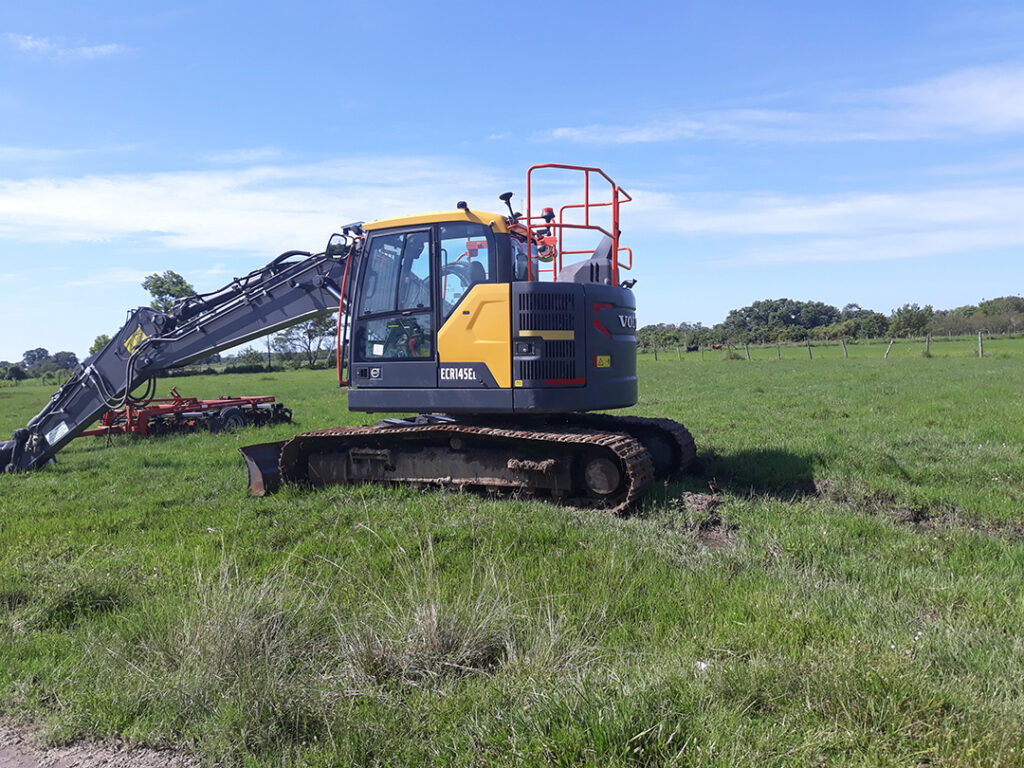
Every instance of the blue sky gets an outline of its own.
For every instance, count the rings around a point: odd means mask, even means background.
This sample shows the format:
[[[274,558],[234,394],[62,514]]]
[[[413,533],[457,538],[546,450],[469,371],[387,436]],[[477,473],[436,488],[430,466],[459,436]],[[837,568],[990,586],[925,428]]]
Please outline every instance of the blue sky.
[[[635,198],[622,212],[623,241],[635,251],[639,323],[723,320],[728,311],[767,297],[854,303],[886,313],[907,301],[947,308],[1024,291],[1024,8],[1021,2],[538,3],[446,4],[399,2],[194,3],[0,1],[0,359],[19,360],[26,349],[71,350],[83,356],[95,336],[119,329],[127,309],[149,302],[139,283],[149,273],[173,268],[201,290],[212,289],[290,249],[321,250],[331,232],[351,221],[450,208],[461,198],[477,209],[500,210],[499,192],[525,192],[525,168],[536,162],[600,165]]]

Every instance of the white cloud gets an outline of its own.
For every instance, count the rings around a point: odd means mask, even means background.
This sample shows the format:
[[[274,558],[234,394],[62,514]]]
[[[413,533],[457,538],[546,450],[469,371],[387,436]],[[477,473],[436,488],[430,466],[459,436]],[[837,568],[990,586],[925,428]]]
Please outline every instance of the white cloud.
[[[153,269],[135,269],[123,267],[114,267],[81,276],[73,280],[65,282],[63,286],[75,288],[82,287],[128,285],[140,286],[148,275],[152,273]],[[221,279],[234,273],[223,264],[216,264],[206,269],[191,269],[188,274],[191,281],[200,282],[210,279]]]
[[[64,150],[45,148],[24,147],[0,145],[0,162],[8,163],[25,162],[51,162],[63,159],[72,153]]]
[[[73,59],[95,59],[122,54],[127,50],[124,46],[116,44],[109,44],[86,46],[68,46],[45,37],[38,37],[30,35],[8,33],[6,37],[8,41],[16,50],[26,53],[54,58]]]
[[[495,211],[501,207],[495,195],[503,183],[494,175],[449,159],[366,158],[297,166],[266,165],[226,170],[0,181],[0,236],[36,242],[103,241],[142,235],[172,247],[236,250],[265,254],[275,249],[302,248],[316,251],[323,247],[329,234],[343,223],[405,214],[411,211],[454,208],[456,201],[466,199],[474,208]]]
[[[794,142],[891,141],[1021,132],[1024,128],[1024,65],[1013,64],[1004,66],[966,69],[898,88],[828,96],[811,108],[770,110],[758,109],[704,110],[666,116],[632,124],[561,127],[541,134],[539,138],[589,144],[629,144],[671,142],[686,139],[715,139]]]
[[[729,263],[849,262],[931,257],[958,253],[973,255],[996,249],[1024,248],[1024,186],[981,188],[970,187],[906,192],[811,196],[755,195],[719,195],[712,198],[683,197],[639,191],[634,194],[635,206],[629,213],[633,228],[643,231],[667,231],[697,238],[710,237],[730,245]]]
[[[888,93],[895,113],[894,123],[912,135],[979,134],[1018,132],[1024,129],[1024,65],[968,69],[931,79],[909,87],[894,89]]]
[[[279,149],[272,147],[259,147],[261,148],[241,149],[210,153],[203,158],[208,162],[219,165],[244,165],[269,162],[281,159],[283,153]]]
[[[415,211],[452,209],[457,200],[467,199],[473,208],[501,212],[495,193],[507,188],[508,178],[450,158],[384,158],[338,160],[297,166],[257,165],[237,169],[0,181],[0,235],[10,240],[51,242],[139,240],[177,249],[199,249],[231,262],[230,252],[263,259],[287,249],[321,250],[329,234],[344,223],[399,215]],[[955,186],[921,191],[865,192],[840,195],[722,194],[681,195],[638,189],[626,213],[631,231],[680,235],[697,242],[708,238],[731,249],[733,259],[745,262],[859,261],[906,258],[1024,246],[1024,185]],[[140,283],[149,270],[124,268],[75,278],[77,286]],[[238,268],[215,263],[191,275],[216,282]]]
[[[679,198],[664,194],[637,192],[633,216],[642,216],[646,226],[678,232],[744,235],[802,235],[828,233],[866,233],[914,228],[1000,226],[1017,224],[1024,233],[1024,187],[961,188],[906,192],[811,196],[757,195],[714,196],[712,205],[706,205],[707,198]]]
[[[87,275],[82,276],[64,284],[69,287],[86,287],[136,284],[140,285],[149,273],[143,270],[124,268],[111,268]]]

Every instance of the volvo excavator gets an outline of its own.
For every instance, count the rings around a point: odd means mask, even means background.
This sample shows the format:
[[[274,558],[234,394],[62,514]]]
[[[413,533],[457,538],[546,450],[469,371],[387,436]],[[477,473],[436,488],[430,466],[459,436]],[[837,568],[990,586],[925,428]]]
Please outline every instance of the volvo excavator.
[[[485,213],[459,201],[456,210],[350,224],[331,237],[323,253],[290,251],[217,291],[178,299],[168,313],[146,307],[130,311],[126,323],[104,348],[84,361],[39,414],[0,445],[0,467],[11,473],[40,467],[105,411],[152,398],[158,374],[286,327],[325,311],[339,309],[337,356],[339,384],[346,389],[350,411],[414,414],[360,427],[338,427],[242,448],[252,494],[265,495],[287,482],[309,486],[371,482],[530,495],[619,514],[655,480],[682,472],[695,458],[694,440],[683,426],[669,419],[614,416],[597,412],[633,406],[637,400],[634,280],[620,280],[620,272],[632,268],[632,250],[620,245],[619,208],[632,198],[599,168],[542,163],[526,173],[526,214],[513,210],[511,192],[499,196],[508,213]],[[584,195],[558,208],[534,206],[534,187],[552,174],[573,175]]]

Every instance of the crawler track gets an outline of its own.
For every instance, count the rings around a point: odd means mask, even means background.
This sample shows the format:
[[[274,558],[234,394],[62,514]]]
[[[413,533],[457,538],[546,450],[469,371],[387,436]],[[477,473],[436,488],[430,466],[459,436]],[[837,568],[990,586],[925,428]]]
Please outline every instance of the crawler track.
[[[516,493],[547,498],[571,506],[598,509],[610,514],[620,514],[642,495],[655,478],[672,475],[693,459],[693,440],[681,425],[664,419],[576,415],[560,417],[524,429],[521,425],[469,423],[446,420],[441,423],[387,422],[373,426],[332,428],[298,435],[287,442],[248,446],[241,449],[249,469],[250,489],[256,496],[271,492],[284,482],[317,487],[370,482],[507,494]]]
[[[655,479],[665,479],[674,477],[690,468],[696,462],[696,447],[692,434],[681,424],[671,419],[586,413],[576,413],[564,415],[565,422],[593,429],[624,433],[641,442],[651,455],[655,469]]]

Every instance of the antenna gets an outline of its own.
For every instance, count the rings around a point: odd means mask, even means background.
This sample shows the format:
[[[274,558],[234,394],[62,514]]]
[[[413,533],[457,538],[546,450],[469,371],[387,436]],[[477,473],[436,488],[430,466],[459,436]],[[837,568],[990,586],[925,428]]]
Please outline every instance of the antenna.
[[[518,215],[514,212],[512,207],[510,201],[513,196],[514,192],[506,192],[499,195],[499,199],[505,203],[508,208],[511,217],[513,221],[518,221]]]

